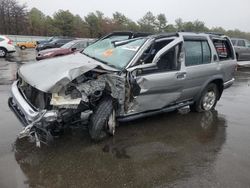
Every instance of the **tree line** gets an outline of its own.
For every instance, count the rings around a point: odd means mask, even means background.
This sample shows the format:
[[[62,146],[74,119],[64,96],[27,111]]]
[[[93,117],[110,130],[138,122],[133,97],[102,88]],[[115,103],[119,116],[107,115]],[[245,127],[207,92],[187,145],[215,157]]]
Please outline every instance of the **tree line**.
[[[51,16],[45,15],[43,12],[36,8],[28,10],[26,5],[18,3],[16,0],[0,0],[0,34],[28,35],[55,36],[89,37],[97,38],[113,31],[129,30],[130,31],[155,33],[183,31],[198,32],[211,32],[222,33],[234,37],[238,37],[250,39],[250,32],[244,32],[237,29],[233,30],[226,30],[221,27],[216,27],[208,28],[204,22],[198,20],[185,22],[180,18],[176,19],[174,24],[168,23],[167,19],[164,13],[156,15],[149,11],[142,18],[137,21],[132,20],[120,12],[113,13],[112,17],[108,17],[99,11],[92,12],[83,17],[73,14],[67,10],[60,10],[56,12]]]

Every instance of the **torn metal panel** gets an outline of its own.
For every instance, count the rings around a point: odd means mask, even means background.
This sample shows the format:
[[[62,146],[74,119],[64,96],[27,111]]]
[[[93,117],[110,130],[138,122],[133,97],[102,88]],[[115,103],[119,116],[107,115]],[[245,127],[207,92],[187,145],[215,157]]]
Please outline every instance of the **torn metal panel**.
[[[28,83],[32,86],[44,92],[54,93],[58,92],[65,86],[70,82],[79,76],[89,71],[99,67],[105,70],[110,71],[118,71],[117,69],[113,68],[95,60],[84,55],[80,53],[77,53],[63,57],[55,58],[44,61],[36,62],[21,66],[19,70],[19,76]]]

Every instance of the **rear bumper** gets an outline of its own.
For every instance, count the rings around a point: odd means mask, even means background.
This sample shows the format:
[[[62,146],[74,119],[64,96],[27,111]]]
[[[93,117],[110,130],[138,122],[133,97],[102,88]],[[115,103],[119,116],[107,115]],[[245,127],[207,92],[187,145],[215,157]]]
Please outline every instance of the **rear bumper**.
[[[18,85],[17,87],[18,81],[15,81],[12,85],[11,89],[11,93],[12,97],[10,98],[9,99],[8,104],[10,108],[14,113],[23,125],[26,126],[37,119],[40,115],[40,112],[37,111],[30,106],[23,96],[19,90]]]
[[[224,83],[223,86],[224,84],[224,89],[226,89],[233,85],[233,84],[235,80],[233,77],[232,79],[226,82],[224,82]]]

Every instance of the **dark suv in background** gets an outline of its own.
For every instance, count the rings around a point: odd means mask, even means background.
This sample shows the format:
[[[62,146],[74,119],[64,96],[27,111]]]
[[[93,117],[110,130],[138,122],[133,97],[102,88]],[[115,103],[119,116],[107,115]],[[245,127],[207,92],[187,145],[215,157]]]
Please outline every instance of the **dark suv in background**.
[[[51,48],[58,48],[69,42],[73,40],[75,40],[75,38],[58,38],[54,39],[51,41],[47,43],[41,43],[37,45],[36,50],[39,51]]]

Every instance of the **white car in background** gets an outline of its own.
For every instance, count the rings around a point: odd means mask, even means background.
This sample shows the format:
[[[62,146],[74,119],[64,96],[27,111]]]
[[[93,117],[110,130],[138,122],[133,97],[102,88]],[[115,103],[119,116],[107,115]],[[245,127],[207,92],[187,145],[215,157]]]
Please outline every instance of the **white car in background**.
[[[5,36],[0,35],[0,58],[3,57],[4,57],[8,54],[6,53],[12,53],[16,51],[15,46],[13,44],[12,40]]]

